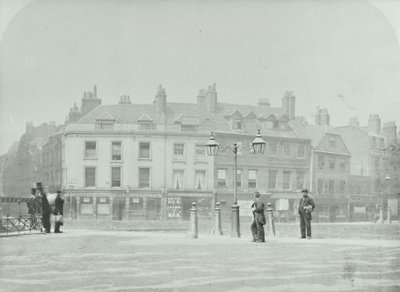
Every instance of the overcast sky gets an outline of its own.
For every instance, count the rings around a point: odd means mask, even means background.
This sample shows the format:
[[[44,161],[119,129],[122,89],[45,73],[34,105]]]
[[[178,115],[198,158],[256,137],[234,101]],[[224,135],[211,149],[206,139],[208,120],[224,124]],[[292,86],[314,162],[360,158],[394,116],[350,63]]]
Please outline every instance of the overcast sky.
[[[35,125],[53,120],[62,123],[74,102],[80,103],[83,91],[88,91],[97,83],[99,97],[103,98],[103,104],[117,103],[120,95],[129,94],[133,103],[151,103],[159,83],[166,88],[168,101],[183,102],[195,102],[198,90],[212,83],[217,83],[218,98],[220,102],[256,104],[258,98],[269,98],[273,106],[279,106],[284,91],[293,90],[297,98],[297,115],[305,115],[310,122],[317,106],[329,108],[333,125],[344,125],[353,116],[358,116],[365,124],[370,113],[379,113],[383,121],[396,120],[400,125],[400,50],[398,37],[400,33],[400,1],[393,0],[372,2],[363,0],[331,1],[127,1],[77,0],[71,1],[21,0],[0,0],[0,37],[0,154],[4,153],[24,132],[26,121],[33,121]]]

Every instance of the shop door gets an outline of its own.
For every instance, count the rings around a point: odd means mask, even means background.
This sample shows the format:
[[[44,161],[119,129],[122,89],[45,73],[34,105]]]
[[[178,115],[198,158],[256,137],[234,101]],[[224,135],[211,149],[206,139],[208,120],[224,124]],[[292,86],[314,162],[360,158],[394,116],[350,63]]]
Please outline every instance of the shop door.
[[[185,220],[190,220],[190,210],[192,206],[193,201],[194,202],[198,203],[197,202],[195,198],[182,198],[182,219]]]
[[[113,213],[112,215],[113,220],[122,220],[123,218],[123,213],[125,206],[125,198],[118,198],[118,197],[113,199],[113,205],[112,209]]]
[[[158,220],[160,219],[161,201],[160,199],[154,198],[149,198],[147,199],[146,218],[148,220]]]

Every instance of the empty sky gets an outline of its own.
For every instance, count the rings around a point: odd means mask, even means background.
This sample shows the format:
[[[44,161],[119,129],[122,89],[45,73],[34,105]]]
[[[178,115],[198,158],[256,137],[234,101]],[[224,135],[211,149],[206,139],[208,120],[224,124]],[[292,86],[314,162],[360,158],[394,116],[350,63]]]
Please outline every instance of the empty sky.
[[[83,91],[90,90],[95,83],[98,87],[98,94],[105,104],[117,103],[120,95],[129,94],[133,103],[151,103],[159,83],[166,87],[168,101],[195,102],[198,90],[214,82],[217,84],[218,98],[222,102],[255,104],[259,98],[268,98],[274,106],[279,106],[284,90],[293,90],[297,98],[297,115],[305,115],[310,122],[317,106],[328,107],[333,125],[345,125],[350,117],[357,116],[365,124],[370,113],[379,113],[384,121],[395,120],[400,124],[400,49],[396,33],[400,36],[400,2],[390,0],[373,2],[353,0],[343,1],[129,1],[78,0],[71,1],[17,0],[13,1],[0,1],[2,23],[0,46],[0,154],[4,153],[24,131],[26,121],[33,121],[36,125],[53,120],[62,123],[74,102],[80,103]],[[10,21],[4,26],[4,16]]]

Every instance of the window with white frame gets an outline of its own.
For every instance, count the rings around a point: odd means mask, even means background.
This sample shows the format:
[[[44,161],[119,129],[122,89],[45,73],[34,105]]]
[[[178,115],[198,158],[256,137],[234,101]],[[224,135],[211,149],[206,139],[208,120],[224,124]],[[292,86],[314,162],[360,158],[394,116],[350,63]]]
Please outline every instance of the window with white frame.
[[[319,194],[323,194],[324,192],[324,179],[320,178],[317,181],[317,191]]]
[[[235,120],[232,120],[232,129],[242,130],[241,129],[243,128],[243,124],[242,120],[237,119],[233,119]]]
[[[287,157],[291,157],[291,144],[285,143],[283,145],[283,153],[284,157],[289,158]]]
[[[334,136],[330,136],[329,139],[329,147],[333,148],[336,147],[336,140]]]
[[[330,194],[334,194],[335,188],[335,180],[331,179],[330,178],[328,187],[329,193]]]
[[[217,172],[217,186],[220,188],[226,188],[226,169],[218,169]]]
[[[319,169],[324,169],[325,167],[325,156],[323,155],[318,155],[318,163]]]
[[[283,171],[283,179],[282,188],[286,190],[290,189],[291,187],[291,172],[289,171]]]
[[[330,169],[333,169],[331,170],[335,169],[335,164],[336,164],[334,159],[330,159],[329,164]]]
[[[304,144],[300,144],[299,143],[298,148],[297,158],[301,159],[305,158],[305,146]]]
[[[202,190],[206,189],[205,178],[206,180],[206,172],[203,170],[196,170],[195,173],[195,189],[198,190]]]
[[[139,188],[149,188],[150,186],[150,168],[139,168]]]
[[[242,184],[242,171],[241,169],[237,169],[236,176],[236,184],[237,188],[241,188]]]
[[[85,158],[93,159],[97,158],[97,145],[96,141],[85,141]]]
[[[111,186],[114,187],[121,187],[121,167],[111,167]]]
[[[95,187],[96,185],[96,167],[85,167],[85,187]]]
[[[248,188],[251,189],[256,189],[257,187],[257,171],[255,170],[249,170],[248,173]]]
[[[277,171],[275,170],[269,170],[268,175],[268,183],[269,189],[276,189],[277,173]]]
[[[296,181],[296,188],[299,190],[303,189],[304,187],[305,173],[303,172],[297,172],[296,175],[297,176]]]
[[[199,160],[203,160],[205,159],[205,155],[206,147],[203,145],[195,145],[195,159]]]
[[[121,161],[122,159],[122,143],[118,141],[119,142],[115,141],[117,142],[112,142],[112,160],[115,161]]]
[[[277,143],[273,142],[272,142],[270,143],[269,144],[269,155],[275,157],[277,156]]]
[[[139,158],[143,159],[147,159],[151,158],[151,154],[150,147],[151,147],[150,142],[140,142],[139,145]]]
[[[184,144],[182,143],[175,143],[173,147],[173,158],[176,159],[180,159],[178,160],[184,159]]]
[[[173,170],[173,188],[179,190],[184,189],[184,171],[182,170]]]

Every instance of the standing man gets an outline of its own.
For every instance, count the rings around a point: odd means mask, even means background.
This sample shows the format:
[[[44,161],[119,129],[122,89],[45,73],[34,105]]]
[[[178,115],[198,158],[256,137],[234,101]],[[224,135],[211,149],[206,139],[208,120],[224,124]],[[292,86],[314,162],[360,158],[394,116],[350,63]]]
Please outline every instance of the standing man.
[[[308,190],[303,188],[302,193],[302,197],[300,201],[299,208],[298,212],[300,216],[300,221],[301,237],[302,239],[306,238],[306,234],[307,235],[307,239],[311,239],[311,221],[312,217],[311,212],[314,210],[315,206],[314,202],[311,197],[308,196]]]
[[[36,188],[31,188],[31,193],[29,199],[26,203],[27,203],[28,213],[30,217],[31,221],[30,224],[31,228],[35,226],[36,224],[35,218],[36,216]]]
[[[264,204],[260,201],[260,193],[255,191],[254,196],[254,202],[251,207],[252,207],[253,217],[253,221],[251,225],[251,229],[253,237],[252,243],[253,242],[265,242],[265,236],[263,224],[264,226],[265,224]]]
[[[59,222],[56,218],[54,233],[62,233],[62,231],[60,231],[60,226],[64,225],[62,221],[64,200],[61,196],[62,192],[63,191],[59,190],[57,192],[57,195],[55,199],[55,203],[54,214],[56,217],[57,219],[57,216],[61,215],[60,220]]]
[[[51,208],[47,198],[47,196],[44,190],[43,189],[42,183],[37,183],[37,187],[36,187],[39,192],[40,198],[41,196],[42,218],[42,224],[45,229],[46,234],[47,233],[50,233],[51,227],[50,219],[51,213]]]

